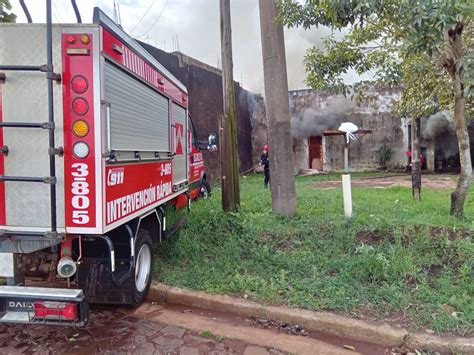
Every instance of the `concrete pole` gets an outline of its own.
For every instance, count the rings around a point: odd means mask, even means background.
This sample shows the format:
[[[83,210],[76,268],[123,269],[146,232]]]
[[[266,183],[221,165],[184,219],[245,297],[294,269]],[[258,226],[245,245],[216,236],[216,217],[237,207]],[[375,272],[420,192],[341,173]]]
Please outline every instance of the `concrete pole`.
[[[349,171],[349,144],[346,139],[348,139],[344,136],[345,143],[344,144],[344,174],[342,174],[342,187],[343,195],[344,213],[347,218],[352,218],[352,202],[351,183],[351,179]]]
[[[344,172],[345,174],[349,174],[349,143],[346,141],[344,145]],[[346,139],[346,137],[343,138]]]
[[[293,215],[296,210],[296,201],[294,169],[291,134],[288,89],[283,25],[276,22],[277,12],[276,0],[259,0],[264,76],[266,111],[268,122],[270,173],[272,197],[272,208],[275,213],[288,216]]]
[[[420,120],[421,119],[417,118],[412,121],[412,195],[415,200],[421,200],[421,175],[420,156],[419,158],[420,150]]]
[[[344,211],[346,218],[351,218],[353,213],[352,208],[352,201],[351,182],[351,178],[350,174],[342,174],[342,183],[343,197]]]
[[[221,143],[221,166],[222,202],[223,210],[227,212],[237,212],[240,208],[240,195],[238,165],[237,138],[237,132],[235,102],[233,72],[232,47],[230,5],[230,0],[220,0],[220,20],[221,40],[222,62],[222,79],[223,95],[224,113],[222,125],[222,129],[220,133]]]

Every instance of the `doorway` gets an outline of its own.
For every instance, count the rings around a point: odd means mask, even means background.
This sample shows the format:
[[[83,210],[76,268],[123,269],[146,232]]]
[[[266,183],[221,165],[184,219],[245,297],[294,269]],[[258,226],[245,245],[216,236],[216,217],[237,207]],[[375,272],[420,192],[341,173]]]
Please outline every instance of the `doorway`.
[[[322,141],[322,137],[320,136],[312,136],[308,138],[309,152],[309,168],[311,169],[315,169],[319,171],[323,171],[323,156]]]

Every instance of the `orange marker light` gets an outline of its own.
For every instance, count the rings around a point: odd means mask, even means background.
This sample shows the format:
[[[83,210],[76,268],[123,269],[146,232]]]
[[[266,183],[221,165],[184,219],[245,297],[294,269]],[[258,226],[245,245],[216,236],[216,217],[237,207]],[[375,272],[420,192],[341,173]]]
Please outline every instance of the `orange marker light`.
[[[72,126],[73,132],[74,134],[79,137],[85,137],[89,132],[89,127],[86,121],[82,120],[76,120],[73,124],[73,128]]]
[[[89,44],[90,43],[90,39],[89,35],[85,34],[84,34],[82,35],[81,36],[81,43],[85,45]]]

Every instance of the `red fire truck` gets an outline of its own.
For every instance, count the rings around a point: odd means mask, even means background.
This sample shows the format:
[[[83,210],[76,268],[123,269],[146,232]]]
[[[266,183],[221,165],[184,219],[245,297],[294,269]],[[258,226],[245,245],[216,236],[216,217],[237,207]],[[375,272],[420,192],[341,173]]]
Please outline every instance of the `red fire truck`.
[[[6,277],[7,285],[0,286],[0,322],[83,325],[88,321],[88,303],[110,303],[137,306],[145,300],[151,281],[154,245],[169,237],[181,223],[168,228],[166,218],[168,210],[186,206],[202,192],[207,195],[208,189],[202,154],[198,148],[193,125],[188,113],[188,94],[186,88],[152,56],[99,9],[95,7],[93,24],[82,24],[77,10],[78,24],[51,24],[51,0],[47,0],[47,24],[0,24],[0,277]],[[25,282],[25,276],[48,276],[49,287]]]

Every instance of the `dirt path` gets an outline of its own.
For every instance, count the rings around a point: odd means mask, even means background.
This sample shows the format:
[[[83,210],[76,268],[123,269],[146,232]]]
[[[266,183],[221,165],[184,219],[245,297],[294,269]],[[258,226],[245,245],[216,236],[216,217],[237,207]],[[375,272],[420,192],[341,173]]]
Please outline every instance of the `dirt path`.
[[[137,354],[222,355],[231,354],[258,355],[279,355],[291,353],[302,354],[383,354],[385,349],[379,346],[313,333],[308,334],[299,328],[300,335],[290,335],[291,331],[276,330],[275,324],[264,320],[243,319],[235,315],[173,305],[148,303],[135,310],[125,308],[107,307],[93,308],[88,327],[80,329],[64,328],[46,326],[0,325],[0,354],[7,354],[60,354],[64,353],[77,354],[104,354],[108,353]],[[352,345],[356,351],[345,350],[344,345]]]
[[[369,177],[356,179],[352,179],[352,188],[381,188],[396,187],[398,186],[411,188],[411,175],[391,175],[393,176],[379,177]],[[453,175],[442,175],[435,174],[431,175],[422,175],[422,187],[426,188],[441,189],[454,189],[456,185],[456,180],[457,176]],[[320,189],[332,189],[341,187],[341,180],[331,180],[329,181],[322,181],[314,183],[313,186]]]

